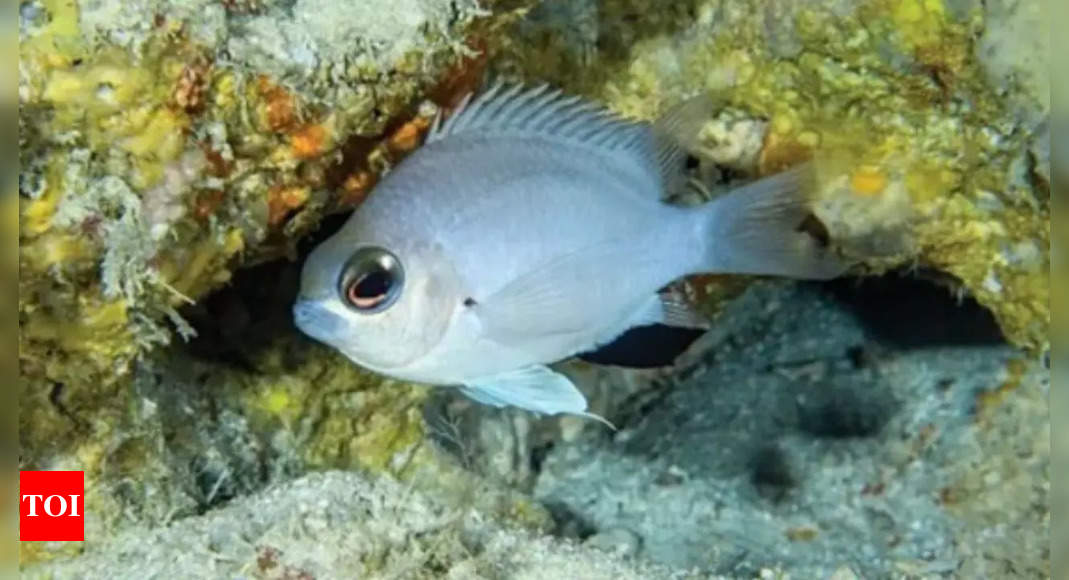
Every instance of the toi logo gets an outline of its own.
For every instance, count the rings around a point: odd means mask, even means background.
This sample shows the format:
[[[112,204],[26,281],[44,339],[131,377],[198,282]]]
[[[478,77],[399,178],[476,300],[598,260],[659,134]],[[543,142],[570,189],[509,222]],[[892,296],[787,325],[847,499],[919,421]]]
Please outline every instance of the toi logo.
[[[84,541],[84,471],[20,471],[20,541]]]

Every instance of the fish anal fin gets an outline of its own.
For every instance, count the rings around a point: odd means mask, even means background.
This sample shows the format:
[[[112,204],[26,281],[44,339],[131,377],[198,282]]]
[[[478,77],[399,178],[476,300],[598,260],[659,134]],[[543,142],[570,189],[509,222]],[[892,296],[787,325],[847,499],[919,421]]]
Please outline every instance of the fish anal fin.
[[[666,290],[652,296],[637,310],[628,322],[627,328],[656,324],[686,328],[703,329],[709,329],[709,321],[689,304],[685,297],[674,291]]]

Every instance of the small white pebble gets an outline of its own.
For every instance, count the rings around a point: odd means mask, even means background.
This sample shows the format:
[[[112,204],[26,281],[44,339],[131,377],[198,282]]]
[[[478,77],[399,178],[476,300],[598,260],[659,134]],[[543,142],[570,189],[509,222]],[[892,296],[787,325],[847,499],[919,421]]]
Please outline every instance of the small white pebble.
[[[638,552],[640,544],[640,540],[638,536],[629,530],[622,528],[611,528],[593,535],[586,539],[584,543],[586,546],[612,553],[625,557],[630,557],[635,556]]]
[[[828,580],[857,580],[858,576],[854,573],[852,569],[845,565],[843,565],[834,571]]]
[[[105,103],[111,105],[116,105],[115,92],[114,88],[110,84],[102,83],[96,88],[96,97]]]
[[[559,422],[561,440],[565,442],[575,442],[583,432],[587,425],[589,419],[583,417],[579,417],[567,415],[560,417]]]
[[[982,284],[983,288],[989,292],[997,294],[1002,292],[1003,287],[997,278],[993,273],[989,273],[985,278]]]

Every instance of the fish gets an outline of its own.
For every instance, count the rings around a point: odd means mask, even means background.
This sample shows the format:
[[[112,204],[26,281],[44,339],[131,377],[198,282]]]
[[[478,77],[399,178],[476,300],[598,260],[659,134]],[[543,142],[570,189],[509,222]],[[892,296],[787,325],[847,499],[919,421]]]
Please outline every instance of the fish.
[[[804,231],[801,224],[811,216],[812,168],[805,164],[746,183],[701,205],[686,207],[665,201],[688,182],[686,149],[711,102],[701,95],[687,99],[653,121],[626,118],[595,102],[545,85],[498,82],[477,94],[468,94],[446,120],[436,115],[423,144],[388,172],[339,230],[316,246],[306,258],[292,315],[298,330],[374,373],[407,382],[456,388],[475,402],[496,407],[514,407],[545,415],[567,414],[599,419],[577,386],[550,365],[609,343],[635,327],[657,324],[693,329],[707,323],[677,295],[662,290],[687,275],[709,273],[827,279],[839,276],[849,267],[832,249]]]

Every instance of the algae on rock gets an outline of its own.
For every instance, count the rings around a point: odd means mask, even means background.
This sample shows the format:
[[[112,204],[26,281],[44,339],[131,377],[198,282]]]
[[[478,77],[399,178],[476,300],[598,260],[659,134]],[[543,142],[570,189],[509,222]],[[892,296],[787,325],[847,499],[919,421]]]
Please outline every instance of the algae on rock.
[[[87,499],[98,513],[161,521],[202,509],[229,494],[249,493],[271,479],[255,468],[362,467],[396,469],[394,455],[420,437],[419,413],[408,410],[420,394],[410,388],[382,389],[365,398],[369,377],[329,357],[289,370],[266,349],[256,363],[276,374],[230,372],[217,364],[203,378],[182,375],[183,353],[158,353],[177,334],[191,339],[190,307],[229,281],[235,268],[294,254],[297,240],[329,215],[357,205],[382,171],[416,145],[428,117],[466,89],[481,62],[478,49],[496,41],[499,23],[513,16],[513,9],[492,10],[494,2],[421,0],[336,3],[317,0],[168,0],[106,1],[26,0],[19,3],[20,34],[19,339],[22,378],[19,419],[23,469],[81,469],[87,472]],[[320,419],[300,457],[274,457],[294,447],[264,438],[274,424],[298,425],[305,411]],[[333,407],[304,408],[334,389],[356,393]],[[40,558],[49,557],[49,546],[26,546]],[[326,366],[338,372],[311,376]],[[109,521],[86,524],[111,529]]]

